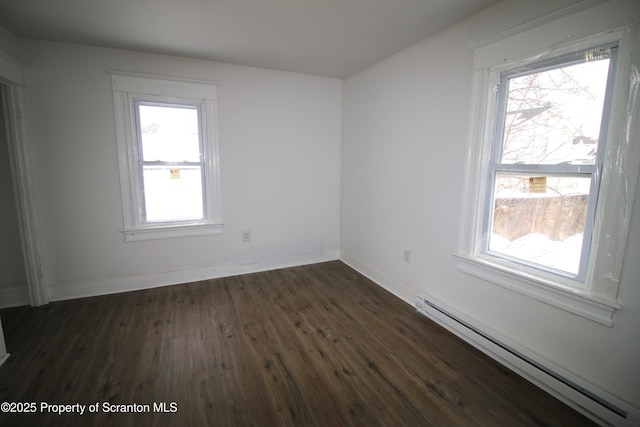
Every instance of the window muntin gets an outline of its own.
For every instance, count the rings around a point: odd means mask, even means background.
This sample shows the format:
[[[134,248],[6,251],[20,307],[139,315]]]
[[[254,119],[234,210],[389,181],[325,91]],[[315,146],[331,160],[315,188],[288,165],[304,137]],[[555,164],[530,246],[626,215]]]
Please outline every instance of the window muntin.
[[[498,94],[497,116],[489,168],[488,203],[485,211],[483,251],[487,254],[584,282],[586,275],[606,136],[616,50],[615,46],[589,50],[543,63],[502,73]]]
[[[201,106],[197,104],[181,104],[135,100],[135,105],[137,133],[138,139],[139,170],[143,201],[142,219],[143,223],[167,223],[200,220],[205,218],[206,181],[201,133]]]

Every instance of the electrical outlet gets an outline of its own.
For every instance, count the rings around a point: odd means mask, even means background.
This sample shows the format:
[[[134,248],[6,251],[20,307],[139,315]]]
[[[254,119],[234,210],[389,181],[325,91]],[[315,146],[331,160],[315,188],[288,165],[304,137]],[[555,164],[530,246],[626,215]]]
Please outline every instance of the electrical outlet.
[[[251,231],[249,230],[244,230],[242,233],[242,241],[245,242],[249,242],[251,239]]]
[[[411,250],[407,249],[404,249],[404,253],[403,258],[405,262],[410,263],[411,261]]]

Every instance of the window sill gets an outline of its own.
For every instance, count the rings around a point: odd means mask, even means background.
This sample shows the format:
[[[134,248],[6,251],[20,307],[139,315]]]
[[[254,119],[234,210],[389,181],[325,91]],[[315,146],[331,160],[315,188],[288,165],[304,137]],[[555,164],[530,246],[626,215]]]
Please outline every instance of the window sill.
[[[200,224],[178,225],[172,225],[154,226],[123,229],[122,232],[124,233],[126,242],[172,238],[187,237],[222,234],[223,223],[208,223]]]
[[[598,323],[609,327],[613,327],[613,315],[615,311],[621,308],[621,304],[596,297],[581,290],[567,287],[559,283],[533,276],[524,272],[515,270],[506,266],[495,263],[488,259],[469,256],[465,254],[455,253],[454,255],[457,259],[457,270],[469,274],[550,305]]]

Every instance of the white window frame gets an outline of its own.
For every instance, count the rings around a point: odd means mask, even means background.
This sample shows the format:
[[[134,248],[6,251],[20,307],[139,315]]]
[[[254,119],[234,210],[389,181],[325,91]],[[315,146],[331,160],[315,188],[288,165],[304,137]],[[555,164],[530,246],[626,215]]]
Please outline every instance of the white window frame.
[[[580,289],[584,288],[590,252],[596,206],[604,155],[606,150],[609,119],[611,114],[611,103],[617,60],[618,44],[597,46],[592,49],[583,50],[548,60],[501,72],[500,83],[493,89],[497,96],[492,137],[491,158],[487,168],[488,178],[484,216],[483,237],[481,252],[500,258],[511,259],[514,264],[530,265],[533,271],[540,270],[568,278],[567,284]],[[501,163],[505,129],[507,93],[509,86],[509,79],[584,62],[586,55],[595,51],[607,52],[610,60],[597,152],[594,165],[569,164]],[[576,274],[561,271],[498,252],[492,252],[489,248],[489,237],[493,215],[495,198],[494,187],[497,173],[524,175],[536,175],[558,177],[588,177],[591,183],[589,191],[579,269]]]
[[[633,26],[616,29],[567,42],[566,33],[570,28],[563,28],[562,20],[543,29],[536,29],[477,48],[474,52],[474,70],[473,95],[467,153],[460,233],[456,253],[458,270],[607,326],[613,326],[613,313],[622,307],[617,301],[618,289],[640,161],[640,150],[631,143],[638,131],[629,125],[638,114],[638,106],[634,92],[637,88],[629,83],[631,70],[638,67],[638,36]],[[491,200],[487,193],[490,183],[490,166],[498,104],[495,88],[503,72],[608,44],[618,44],[618,50],[610,118],[605,150],[588,263],[583,277],[577,278],[564,276],[551,271],[493,255],[486,250],[486,225],[484,218]],[[539,40],[545,45],[536,47],[532,40]]]
[[[221,217],[216,113],[217,107],[217,86],[213,83],[120,72],[111,72],[116,126],[116,136],[118,152],[124,227],[122,231],[126,241],[133,241],[217,234],[222,234],[222,225]],[[150,102],[165,104],[180,103],[198,106],[200,111],[202,148],[203,198],[204,219],[157,223],[145,221],[143,185],[139,169],[141,160],[139,156],[138,131],[136,121],[136,102]]]

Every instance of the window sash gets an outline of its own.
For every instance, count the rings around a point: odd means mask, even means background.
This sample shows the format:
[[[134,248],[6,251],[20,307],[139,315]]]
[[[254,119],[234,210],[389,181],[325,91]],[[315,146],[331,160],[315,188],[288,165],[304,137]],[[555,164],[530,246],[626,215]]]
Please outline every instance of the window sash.
[[[160,225],[200,222],[206,218],[206,206],[204,203],[204,173],[203,169],[199,164],[191,165],[161,165],[154,164],[150,165],[143,165],[141,172],[141,177],[143,185],[144,198],[142,206],[142,213],[144,224],[155,225]],[[160,205],[166,213],[169,202],[177,203],[181,201],[180,207],[196,205],[200,214],[185,216],[181,219],[176,218],[153,218],[153,213],[157,217],[159,212],[154,212],[148,207],[154,203],[158,204],[158,197],[153,197],[153,185],[147,183],[145,177],[159,171],[166,174],[172,174],[174,170],[178,170],[178,179],[183,180],[188,179],[189,172],[194,172],[198,174],[200,178],[196,185],[200,186],[199,198],[193,197],[186,200],[175,200],[185,196],[188,192],[183,187],[181,192],[175,195],[175,189],[171,189],[168,184],[162,188],[162,195]],[[156,187],[155,192],[159,191]],[[180,212],[180,208],[176,211]]]
[[[497,104],[496,117],[491,146],[491,157],[490,164],[501,164],[507,108],[509,80],[515,78],[544,72],[586,62],[592,57],[609,58],[609,68],[604,100],[597,155],[595,164],[601,166],[604,159],[606,141],[608,132],[610,115],[612,104],[614,81],[615,76],[618,50],[618,44],[614,43],[582,50],[538,63],[506,70],[500,74],[500,81],[495,89],[497,93]],[[537,164],[531,163],[525,166],[532,166]]]
[[[586,278],[593,230],[597,197],[596,191],[598,183],[595,173],[540,173],[542,169],[531,168],[523,169],[511,168],[507,169],[499,168],[490,168],[490,174],[487,191],[488,193],[483,231],[481,252],[487,255],[508,260],[513,262],[584,283]],[[489,248],[494,220],[494,211],[496,200],[495,188],[496,176],[500,173],[516,175],[540,175],[550,177],[569,177],[588,178],[590,182],[583,236],[578,273],[574,274],[542,264],[495,251]]]
[[[158,226],[177,224],[185,224],[205,221],[209,216],[207,194],[207,181],[208,177],[206,165],[206,150],[203,141],[202,113],[203,107],[202,103],[160,99],[140,98],[133,97],[132,101],[135,116],[137,160],[137,174],[139,182],[138,189],[139,193],[140,213],[139,224]],[[144,160],[143,140],[142,135],[142,125],[140,115],[140,106],[151,106],[173,108],[195,109],[197,114],[199,162],[187,161],[176,161]],[[177,219],[169,220],[148,220],[148,202],[146,198],[144,173],[147,166],[173,167],[177,169],[184,167],[190,168],[195,167],[200,169],[201,187],[200,202],[202,206],[202,216],[198,218]]]

